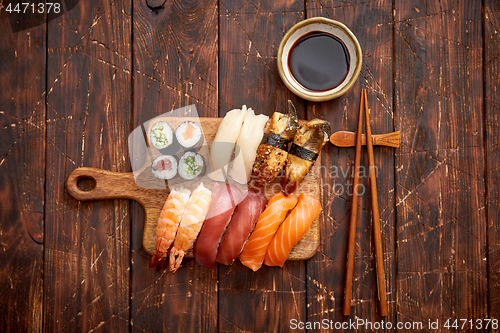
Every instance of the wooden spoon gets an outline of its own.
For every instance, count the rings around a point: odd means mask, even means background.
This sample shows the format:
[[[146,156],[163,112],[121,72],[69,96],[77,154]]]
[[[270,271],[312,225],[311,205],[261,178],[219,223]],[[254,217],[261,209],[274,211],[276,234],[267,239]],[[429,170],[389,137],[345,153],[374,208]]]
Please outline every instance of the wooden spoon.
[[[392,147],[399,148],[400,142],[400,137],[399,130],[395,132],[389,133],[376,135],[372,135],[373,145],[380,145]],[[330,137],[330,142],[335,145],[341,147],[350,147],[355,146],[355,133],[346,131],[339,131],[334,133]],[[366,135],[362,133],[362,145],[366,145]]]

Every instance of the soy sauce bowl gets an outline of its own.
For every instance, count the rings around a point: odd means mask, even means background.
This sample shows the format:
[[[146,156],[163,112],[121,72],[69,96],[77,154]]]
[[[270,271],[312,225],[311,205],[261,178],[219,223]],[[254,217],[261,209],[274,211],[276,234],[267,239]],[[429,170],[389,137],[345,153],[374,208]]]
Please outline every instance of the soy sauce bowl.
[[[284,36],[279,46],[277,59],[278,69],[281,78],[287,87],[295,94],[304,99],[317,102],[330,100],[339,97],[349,90],[358,78],[362,64],[362,52],[358,41],[354,34],[343,24],[337,21],[321,17],[314,17],[300,22],[294,25]],[[290,57],[291,51],[304,41],[305,39],[314,34],[322,34],[333,38],[343,44],[343,47],[348,64],[344,78],[337,84],[326,89],[319,89],[317,90],[309,88],[299,82],[300,79],[296,78],[292,72],[290,61]],[[324,58],[331,56],[328,54],[320,54],[319,56]],[[311,65],[319,66],[312,58]],[[320,74],[323,75],[329,71],[326,70]],[[332,70],[331,65],[328,69]],[[305,66],[302,70],[306,70]]]

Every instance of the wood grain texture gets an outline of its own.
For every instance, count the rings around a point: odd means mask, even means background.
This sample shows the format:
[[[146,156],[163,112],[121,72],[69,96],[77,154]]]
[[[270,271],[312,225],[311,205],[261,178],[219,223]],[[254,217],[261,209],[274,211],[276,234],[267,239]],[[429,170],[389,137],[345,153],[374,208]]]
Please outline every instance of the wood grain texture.
[[[199,0],[190,1],[174,0],[165,2],[162,7],[151,9],[145,1],[133,1],[133,129],[154,117],[177,108],[195,104],[199,115],[206,117],[218,117],[218,5],[216,0],[203,1]],[[132,331],[213,332],[217,330],[217,276],[216,271],[196,265],[192,259],[184,260],[183,265],[175,274],[168,273],[168,269],[159,272],[147,269],[151,258],[142,247],[143,222],[144,218],[142,209],[138,204],[132,203],[132,217],[134,222],[132,226],[132,245],[131,314],[133,318]]]
[[[487,317],[487,279],[484,164],[483,147],[483,106],[481,2],[465,1],[415,2],[413,6],[398,0],[395,4],[395,99],[396,126],[401,132],[401,149],[396,152],[397,242],[398,263],[397,267],[398,321],[426,321],[453,317],[472,319]]]
[[[305,119],[304,102],[290,92],[282,82],[278,73],[276,59],[279,43],[288,29],[304,18],[304,1],[260,1],[220,1],[219,31],[220,65],[219,117],[223,117],[229,109],[240,108],[244,104],[254,109],[256,113],[271,115],[274,111],[287,111],[287,99],[292,99],[300,119]],[[281,332],[289,330],[290,319],[306,320],[306,311],[305,266],[304,262],[286,262],[283,268],[275,267],[263,267],[255,273],[237,261],[229,267],[219,265],[219,332]]]
[[[500,84],[499,80],[500,74],[500,37],[499,33],[500,27],[500,1],[484,1],[484,27],[484,57],[485,89],[484,93],[485,101],[485,143],[487,192],[486,194],[488,249],[489,305],[489,318],[500,318],[500,228],[499,224],[500,218],[500,174],[499,170],[500,160],[500,139],[499,135],[500,111]]]
[[[270,115],[275,111],[287,111],[287,102],[290,98],[297,109],[298,119],[305,119],[304,101],[289,91],[279,77],[277,66],[277,52],[280,42],[287,30],[304,18],[304,7],[303,2],[297,1],[286,2],[280,1],[220,1],[220,33],[219,45],[220,49],[220,87],[219,116],[223,117],[228,110],[239,108],[244,104],[254,109],[257,114],[265,114]]]
[[[90,331],[121,332],[129,330],[130,219],[129,214],[130,206],[128,200],[120,200],[83,203],[72,198],[63,185],[70,172],[80,166],[98,167],[118,172],[128,171],[127,137],[130,130],[131,106],[131,5],[130,1],[113,2],[104,1],[81,2],[68,13],[48,23],[47,96],[47,145],[45,254],[44,277],[44,331]]]
[[[500,318],[500,249],[499,128],[500,2],[496,0],[377,0],[308,0],[304,1],[260,0],[183,0],[91,1],[63,0],[67,12],[44,24],[13,33],[5,7],[9,1],[0,1],[0,332],[129,332],[278,332],[290,330],[290,320],[342,322],[358,318],[371,321],[410,322],[430,320]],[[142,244],[144,213],[140,204],[124,199],[83,202],[73,199],[63,184],[73,170],[84,166],[124,173],[130,172],[127,138],[131,131],[157,115],[193,103],[202,117],[221,117],[244,104],[268,115],[285,108],[287,99],[293,100],[301,119],[323,118],[331,122],[333,131],[354,131],[361,87],[367,89],[374,135],[400,130],[401,148],[374,146],[390,317],[378,317],[370,200],[367,193],[360,198],[352,317],[341,317],[354,149],[325,145],[322,154],[324,220],[320,221],[321,242],[318,253],[308,262],[287,262],[283,268],[265,267],[254,273],[239,263],[207,270],[188,259],[176,274],[146,269],[150,259]],[[330,17],[346,24],[358,38],[363,52],[363,68],[357,83],[347,94],[331,102],[311,103],[294,96],[281,82],[276,67],[276,52],[282,36],[295,23],[312,16]],[[88,189],[92,185],[83,180],[78,187]],[[368,178],[363,176],[362,183],[368,191]],[[360,165],[369,165],[365,155]]]
[[[389,315],[386,319],[378,315],[378,301],[368,176],[368,161],[365,147],[362,147],[360,183],[364,191],[359,198],[351,316],[347,317],[340,316],[344,293],[350,209],[352,190],[354,155],[354,148],[339,148],[328,144],[323,151],[323,198],[325,213],[325,221],[321,232],[322,238],[318,253],[307,264],[308,302],[308,321],[319,321],[326,319],[336,322],[359,318],[373,322],[388,321],[396,322],[395,255],[394,251],[395,241],[394,160],[395,148],[376,146],[374,152],[380,213],[381,228],[387,296],[389,304]],[[363,54],[363,66],[357,82],[346,94],[332,101],[321,103],[307,103],[308,117],[321,117],[331,122],[333,132],[341,130],[355,131],[357,122],[357,112],[359,108],[361,87],[366,89],[371,118],[372,133],[376,134],[394,131],[393,109],[392,42],[392,1],[347,2],[333,1],[307,1],[307,17],[323,16],[342,22],[354,33],[360,43]]]
[[[2,249],[0,255],[0,330],[7,332],[42,332],[43,264],[43,250],[45,158],[45,75],[46,32],[45,25],[36,26],[28,30],[12,32],[8,17],[3,11],[0,16],[1,41],[0,46],[0,226],[0,243]]]

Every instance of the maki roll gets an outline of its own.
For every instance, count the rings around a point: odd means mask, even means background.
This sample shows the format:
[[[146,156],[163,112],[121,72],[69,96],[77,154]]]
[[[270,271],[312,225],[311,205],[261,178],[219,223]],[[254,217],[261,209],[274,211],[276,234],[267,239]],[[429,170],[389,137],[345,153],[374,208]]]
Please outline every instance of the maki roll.
[[[175,157],[170,155],[161,155],[156,158],[153,162],[151,166],[151,171],[155,177],[160,179],[167,180],[174,178],[176,176],[178,167],[177,161]]]
[[[186,152],[180,159],[179,163],[178,172],[180,176],[184,179],[189,180],[195,179],[197,177],[203,172],[204,168],[204,161],[203,157],[199,154],[192,152]]]
[[[159,150],[164,149],[172,145],[174,140],[173,135],[173,131],[171,127],[168,123],[163,121],[159,121],[152,126],[150,133],[150,137],[151,143],[153,147]]]
[[[204,140],[203,137],[203,133],[201,128],[199,124],[195,122],[191,121],[185,121],[178,126],[175,132],[176,139],[183,148],[185,150],[198,150],[202,145]]]

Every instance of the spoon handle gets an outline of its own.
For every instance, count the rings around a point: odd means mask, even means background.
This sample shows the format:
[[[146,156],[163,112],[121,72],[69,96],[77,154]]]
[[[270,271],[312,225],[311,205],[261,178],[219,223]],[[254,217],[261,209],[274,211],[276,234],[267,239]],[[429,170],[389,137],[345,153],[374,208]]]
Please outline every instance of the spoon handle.
[[[392,147],[399,148],[400,142],[400,136],[399,131],[384,134],[372,135],[373,145],[379,145]],[[330,137],[330,142],[335,145],[341,147],[351,147],[355,146],[355,133],[347,131],[339,131],[334,133]],[[362,145],[366,145],[366,136],[364,133],[362,136]]]

